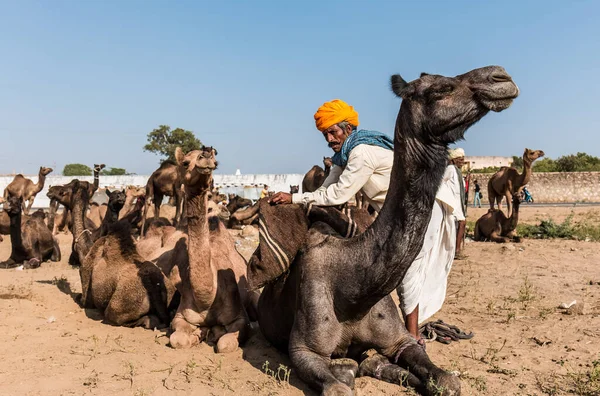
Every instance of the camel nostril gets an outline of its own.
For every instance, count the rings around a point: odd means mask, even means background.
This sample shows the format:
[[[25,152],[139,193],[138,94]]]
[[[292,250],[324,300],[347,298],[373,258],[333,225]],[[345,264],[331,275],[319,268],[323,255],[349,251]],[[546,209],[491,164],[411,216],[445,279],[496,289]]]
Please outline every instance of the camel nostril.
[[[513,80],[512,79],[508,74],[500,73],[495,73],[490,76],[491,81],[497,83],[509,82]]]

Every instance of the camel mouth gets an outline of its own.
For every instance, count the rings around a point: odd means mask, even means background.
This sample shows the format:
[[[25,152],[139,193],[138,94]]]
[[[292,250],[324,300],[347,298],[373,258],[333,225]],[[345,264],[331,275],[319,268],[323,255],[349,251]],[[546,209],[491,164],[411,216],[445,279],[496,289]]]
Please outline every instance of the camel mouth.
[[[487,109],[495,112],[499,112],[505,110],[511,106],[514,100],[519,96],[520,92],[519,88],[512,80],[508,79],[494,84],[491,89],[479,92],[479,102]]]

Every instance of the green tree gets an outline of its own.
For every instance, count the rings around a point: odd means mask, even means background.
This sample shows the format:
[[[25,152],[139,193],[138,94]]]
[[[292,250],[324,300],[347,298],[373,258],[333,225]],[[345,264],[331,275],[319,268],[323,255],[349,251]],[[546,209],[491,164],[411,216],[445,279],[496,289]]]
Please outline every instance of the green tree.
[[[172,130],[168,125],[161,125],[148,134],[147,139],[148,143],[143,147],[144,151],[148,151],[163,156],[161,162],[165,160],[175,160],[175,153],[176,147],[180,146],[185,153],[193,150],[197,150],[201,148],[202,144],[199,139],[196,138],[193,132],[179,128]]]
[[[512,156],[513,161],[511,166],[515,168],[520,171],[523,169],[523,158],[518,156]]]
[[[561,172],[594,171],[600,171],[600,158],[589,155],[585,153],[578,152],[575,156],[574,154],[559,157],[556,161],[558,171]]]
[[[92,169],[89,167],[83,164],[66,164],[62,172],[64,176],[91,176],[92,174]]]
[[[534,172],[557,172],[558,170],[556,163],[553,159],[549,158],[546,157],[534,163],[532,168]]]
[[[111,167],[110,169],[105,169],[100,173],[103,175],[109,176],[126,175],[128,174],[126,170],[123,168],[115,168]]]

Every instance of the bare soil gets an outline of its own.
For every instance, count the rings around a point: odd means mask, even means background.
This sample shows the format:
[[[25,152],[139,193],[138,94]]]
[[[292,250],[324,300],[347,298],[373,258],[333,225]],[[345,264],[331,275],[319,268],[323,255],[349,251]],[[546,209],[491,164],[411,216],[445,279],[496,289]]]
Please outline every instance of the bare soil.
[[[267,343],[256,326],[252,337],[243,348],[230,355],[216,354],[206,343],[186,351],[168,348],[165,332],[116,327],[105,324],[97,310],[83,310],[76,301],[81,289],[78,270],[67,265],[72,236],[59,235],[63,259],[60,263],[44,263],[41,268],[33,270],[0,270],[0,342],[4,345],[0,370],[0,395],[47,395],[115,394],[122,395],[289,395],[314,394],[297,376],[287,356],[279,353]],[[526,240],[519,244],[467,243],[468,259],[454,262],[444,307],[432,319],[442,319],[476,335],[470,340],[444,345],[437,342],[427,343],[427,350],[434,363],[461,376],[464,395],[531,395],[576,393],[583,394],[591,388],[585,373],[592,371],[592,362],[600,357],[600,243],[558,240]],[[411,392],[398,386],[367,378],[358,378],[356,385],[356,395],[390,395]],[[523,205],[520,221],[532,223],[548,216],[560,221],[570,214],[571,208],[536,208]],[[593,219],[600,224],[600,209],[587,207],[575,209],[575,219]],[[239,251],[247,258],[256,246],[256,237],[245,238],[237,235]],[[10,256],[10,237],[0,244],[0,262]],[[469,220],[475,220],[488,209],[469,209]],[[578,301],[568,312],[558,305]]]

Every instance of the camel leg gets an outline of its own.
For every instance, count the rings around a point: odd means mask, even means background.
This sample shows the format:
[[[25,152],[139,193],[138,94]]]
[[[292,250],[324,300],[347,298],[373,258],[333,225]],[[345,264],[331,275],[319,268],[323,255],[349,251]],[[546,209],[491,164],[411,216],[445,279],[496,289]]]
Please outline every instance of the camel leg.
[[[479,220],[477,220],[474,227],[474,241],[481,241],[482,239],[481,232],[479,228]]]
[[[171,323],[171,328],[173,331],[169,338],[170,346],[175,349],[186,349],[198,344],[205,338],[208,331],[208,328],[199,328],[190,324],[185,319],[179,308],[178,311],[173,319]]]
[[[29,214],[34,201],[34,196],[27,201],[28,202],[27,206],[26,211],[24,209],[24,214],[28,215]]]
[[[54,233],[54,226],[55,218],[59,203],[54,199],[52,199],[49,208],[48,221],[47,225],[49,230]]]
[[[175,192],[175,198],[176,210],[175,217],[173,221],[173,226],[177,226],[179,222],[181,210],[181,206],[182,202],[180,188],[177,188]]]
[[[409,371],[397,365],[390,363],[388,358],[370,349],[370,356],[361,362],[358,372],[358,376],[368,376],[391,383],[406,387],[411,387],[420,392],[420,393],[424,393],[425,387],[421,381],[413,374]]]
[[[59,245],[57,240],[53,236],[53,250],[52,255],[50,260],[54,262],[57,262],[61,260],[61,253]]]
[[[307,347],[297,348],[292,349],[290,345],[290,356],[300,378],[316,389],[321,391],[323,395],[345,395],[349,396],[353,395],[352,388],[347,384],[339,380],[333,373],[330,367],[331,359],[320,355],[312,351]]]
[[[490,240],[494,242],[501,243],[506,243],[510,242],[510,239],[506,237],[501,236],[501,227],[500,223],[497,223],[496,227],[490,236]]]
[[[507,191],[505,195],[507,202],[507,213],[506,217],[509,218],[512,216],[512,193],[511,195],[510,191]]]
[[[154,199],[154,210],[155,208],[154,215],[154,220],[157,220],[160,216],[160,208],[162,203],[163,197],[164,196],[156,193],[155,192]]]

